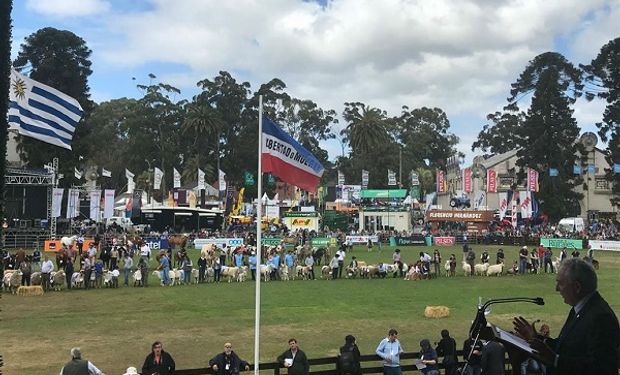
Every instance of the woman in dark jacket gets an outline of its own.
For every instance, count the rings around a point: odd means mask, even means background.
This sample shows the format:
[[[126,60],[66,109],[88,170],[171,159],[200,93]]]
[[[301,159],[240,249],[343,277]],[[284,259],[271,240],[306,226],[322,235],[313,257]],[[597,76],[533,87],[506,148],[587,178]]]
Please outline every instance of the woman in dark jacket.
[[[454,338],[450,337],[448,330],[445,329],[441,331],[442,338],[439,342],[436,348],[436,352],[438,356],[443,357],[442,363],[445,368],[445,375],[456,375],[457,362],[456,349],[456,342]]]
[[[146,358],[143,365],[141,373],[143,375],[174,375],[175,363],[171,355],[163,350],[162,343],[157,341],[152,344],[152,351]]]
[[[358,346],[356,345],[356,341],[355,337],[351,335],[347,335],[345,338],[345,345],[340,348],[340,353],[337,364],[338,364],[338,372],[343,375],[361,375],[360,355],[361,356]]]

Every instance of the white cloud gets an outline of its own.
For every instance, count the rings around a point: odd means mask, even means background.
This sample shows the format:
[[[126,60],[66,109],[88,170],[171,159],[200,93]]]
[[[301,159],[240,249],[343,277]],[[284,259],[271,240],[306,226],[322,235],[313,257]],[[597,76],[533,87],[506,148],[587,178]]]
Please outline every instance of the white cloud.
[[[101,0],[27,0],[26,7],[30,10],[48,16],[61,18],[68,17],[76,17],[94,15],[104,13],[110,9],[110,5],[107,1]]]
[[[616,0],[551,0],[542,2],[535,0],[439,0],[431,2],[420,0],[333,0],[323,7],[313,2],[282,0],[259,1],[255,0],[221,1],[191,0],[178,1],[150,0],[149,11],[123,13],[112,10],[104,20],[108,28],[95,43],[100,47],[95,52],[101,63],[121,69],[137,69],[148,64],[164,63],[182,65],[179,72],[152,72],[169,83],[190,92],[198,80],[215,76],[219,70],[229,71],[240,80],[249,80],[254,88],[274,77],[281,78],[288,86],[288,92],[295,96],[314,100],[322,107],[342,111],[344,101],[359,101],[387,110],[391,116],[400,113],[401,107],[437,106],[445,110],[450,118],[455,133],[462,138],[461,150],[467,150],[484,123],[486,114],[501,109],[513,83],[530,60],[540,53],[556,49],[556,41],[566,39],[573,46],[574,54],[592,55],[607,40],[617,36],[620,6]],[[589,121],[586,113],[597,111],[586,106],[578,108],[579,121]],[[79,3],[108,4],[92,0]],[[243,78],[234,73],[243,71]]]

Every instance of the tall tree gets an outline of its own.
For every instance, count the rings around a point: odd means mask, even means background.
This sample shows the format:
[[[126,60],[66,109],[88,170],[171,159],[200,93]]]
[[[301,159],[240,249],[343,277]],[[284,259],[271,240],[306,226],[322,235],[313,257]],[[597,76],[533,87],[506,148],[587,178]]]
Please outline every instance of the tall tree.
[[[6,174],[6,148],[8,137],[8,125],[7,116],[8,112],[9,84],[9,80],[5,78],[10,76],[11,29],[11,22],[12,0],[0,1],[0,77],[6,77],[0,80],[0,156],[0,178],[0,238],[3,238],[3,233],[4,229],[1,222],[5,217],[5,181],[4,177]]]
[[[478,148],[487,153],[487,156],[504,153],[515,149],[523,142],[520,138],[521,134],[519,130],[525,119],[525,113],[521,111],[505,111],[492,113],[487,115],[487,120],[491,123],[484,125],[478,136],[478,139],[472,144],[472,151]]]
[[[93,105],[89,98],[88,78],[92,72],[90,59],[91,51],[82,38],[69,31],[47,27],[39,30],[26,38],[16,59],[13,63],[14,67],[23,73],[28,73],[31,78],[54,88],[78,100],[87,117]],[[73,176],[72,170],[77,164],[80,155],[86,156],[87,146],[84,141],[89,130],[84,118],[76,128],[72,144],[73,151],[66,150],[31,138],[19,137],[18,149],[23,159],[27,161],[31,166],[39,167],[48,162],[55,156],[59,157],[61,171],[67,176]]]
[[[397,138],[403,146],[403,154],[408,162],[405,170],[409,170],[425,166],[424,159],[428,159],[432,167],[443,167],[448,157],[453,156],[456,152],[455,146],[458,142],[458,137],[449,131],[450,127],[450,122],[445,112],[439,108],[430,108],[424,107],[410,110],[404,105],[401,116],[394,119],[397,125]]]
[[[353,153],[364,154],[371,152],[377,148],[389,142],[391,138],[388,132],[387,116],[386,112],[377,108],[370,107],[360,102],[345,103],[345,108],[343,112],[343,117],[348,125],[340,132],[345,138],[346,142],[350,144]]]
[[[532,93],[531,103],[517,136],[519,149],[517,153],[517,164],[520,168],[519,176],[523,178],[527,167],[536,168],[540,173],[540,191],[538,195],[542,210],[555,220],[565,216],[578,214],[580,194],[574,192],[574,187],[581,182],[581,178],[573,175],[573,167],[577,159],[579,128],[573,114],[571,106],[582,93],[583,87],[580,69],[576,68],[559,53],[548,52],[535,57],[527,66],[516,82],[512,84],[511,96],[508,98],[509,106],[516,109],[518,100],[525,95]],[[558,176],[550,176],[550,168],[558,170]]]
[[[609,140],[607,150],[608,152],[607,159],[610,164],[620,164],[620,38],[617,38],[604,45],[596,58],[592,60],[591,64],[583,67],[586,73],[586,79],[593,87],[589,87],[587,98],[591,100],[596,96],[606,101],[607,105],[603,114],[603,122],[596,124],[599,130],[599,135],[603,141]],[[620,174],[614,174],[613,169],[608,172],[608,177],[613,183],[613,196],[611,200],[613,204],[620,205]]]

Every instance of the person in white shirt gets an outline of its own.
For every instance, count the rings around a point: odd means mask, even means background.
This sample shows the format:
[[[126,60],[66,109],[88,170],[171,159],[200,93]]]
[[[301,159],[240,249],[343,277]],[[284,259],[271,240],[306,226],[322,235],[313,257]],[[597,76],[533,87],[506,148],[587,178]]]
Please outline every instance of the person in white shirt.
[[[81,350],[77,347],[73,347],[70,352],[71,356],[71,360],[64,365],[60,372],[60,375],[86,374],[93,375],[104,375],[104,373],[95,366],[92,362],[85,360],[81,359]]]
[[[336,254],[338,257],[339,270],[339,274],[338,277],[341,278],[342,278],[342,271],[344,267],[344,264],[346,253],[342,247],[336,252]]]
[[[44,261],[41,266],[42,282],[42,287],[45,292],[49,291],[51,289],[50,280],[51,273],[54,269],[54,267],[53,263],[49,258],[48,256],[44,256]]]

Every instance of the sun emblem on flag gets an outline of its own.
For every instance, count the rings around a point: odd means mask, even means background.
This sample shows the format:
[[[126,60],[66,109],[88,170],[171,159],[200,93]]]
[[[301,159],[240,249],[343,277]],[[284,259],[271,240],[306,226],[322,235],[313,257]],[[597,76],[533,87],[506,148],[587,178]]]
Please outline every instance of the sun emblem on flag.
[[[15,78],[11,84],[11,89],[12,89],[15,96],[21,100],[25,98],[27,86],[24,80],[20,78]]]

